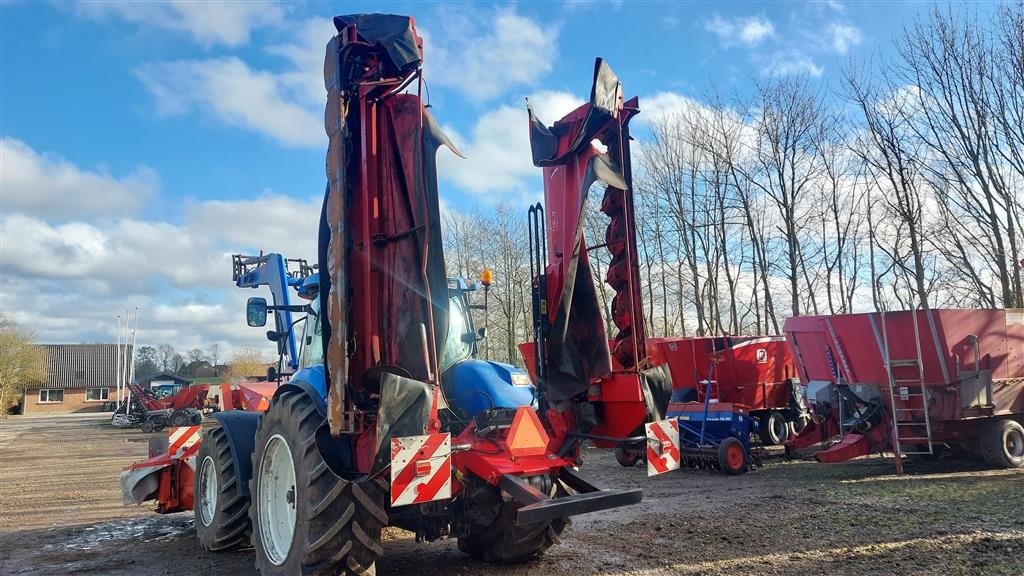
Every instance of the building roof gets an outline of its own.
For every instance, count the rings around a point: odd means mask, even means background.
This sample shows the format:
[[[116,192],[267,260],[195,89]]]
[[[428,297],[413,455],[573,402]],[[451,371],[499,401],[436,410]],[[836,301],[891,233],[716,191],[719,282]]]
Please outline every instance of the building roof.
[[[170,380],[187,384],[191,384],[192,380],[174,373],[166,372],[160,372],[152,374],[137,379],[135,382],[144,387],[148,387],[153,381]]]
[[[45,352],[47,368],[46,388],[55,388],[112,387],[116,385],[117,362],[118,355],[116,344],[47,344],[41,345]],[[131,355],[131,346],[122,347],[122,353],[127,349],[127,354]]]

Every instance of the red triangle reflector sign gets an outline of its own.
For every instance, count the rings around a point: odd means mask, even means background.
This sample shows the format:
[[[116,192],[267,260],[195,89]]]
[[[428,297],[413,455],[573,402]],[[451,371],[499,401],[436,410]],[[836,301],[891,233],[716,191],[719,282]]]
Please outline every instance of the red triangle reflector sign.
[[[549,439],[535,410],[529,407],[519,407],[516,412],[506,442],[510,452],[516,456],[523,456],[542,455],[546,453]]]

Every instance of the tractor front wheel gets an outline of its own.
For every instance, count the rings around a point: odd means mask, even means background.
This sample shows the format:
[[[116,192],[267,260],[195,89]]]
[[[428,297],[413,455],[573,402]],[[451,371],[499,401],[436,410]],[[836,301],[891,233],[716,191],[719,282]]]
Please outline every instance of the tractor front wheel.
[[[460,537],[458,541],[460,550],[486,562],[507,564],[524,562],[541,554],[554,544],[559,543],[561,534],[570,521],[567,517],[548,522],[539,522],[519,525],[515,523],[517,506],[515,502],[503,500],[499,491],[492,489],[482,498],[475,498],[472,505],[474,509],[469,512],[471,529],[468,535]],[[550,482],[550,496],[564,495],[565,491],[558,482],[546,477],[537,477],[547,481],[531,482],[534,486]]]
[[[195,476],[194,493],[195,524],[198,539],[202,547],[210,552],[234,549],[248,543],[250,531],[249,508],[250,496],[239,494],[240,487],[227,435],[223,428],[217,427],[205,432],[196,460],[198,468]]]
[[[382,479],[354,482],[343,481],[330,470],[317,449],[315,434],[323,420],[312,400],[303,391],[285,390],[272,400],[269,410],[261,420],[256,435],[256,449],[253,455],[253,477],[250,481],[250,517],[253,527],[252,543],[256,552],[256,567],[263,576],[324,575],[362,576],[374,573],[374,562],[383,552],[380,536],[382,528],[388,524],[386,482]]]

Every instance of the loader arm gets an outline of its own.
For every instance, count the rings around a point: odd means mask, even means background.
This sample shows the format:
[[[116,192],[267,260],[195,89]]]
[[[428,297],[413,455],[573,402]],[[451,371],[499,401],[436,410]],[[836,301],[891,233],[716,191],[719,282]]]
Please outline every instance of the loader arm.
[[[289,289],[300,286],[303,280],[312,273],[312,269],[303,259],[288,259],[279,254],[274,253],[262,254],[255,256],[237,254],[233,256],[233,270],[232,279],[239,288],[257,288],[263,286],[269,287],[272,295],[275,323],[275,333],[279,336],[276,342],[279,356],[285,361],[278,365],[278,372],[294,373],[298,368],[298,349],[292,327],[294,319]]]

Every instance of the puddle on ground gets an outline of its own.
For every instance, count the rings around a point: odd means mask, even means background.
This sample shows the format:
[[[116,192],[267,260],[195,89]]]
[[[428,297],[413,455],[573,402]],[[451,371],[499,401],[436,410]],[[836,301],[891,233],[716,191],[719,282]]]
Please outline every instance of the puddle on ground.
[[[124,541],[141,542],[150,542],[170,540],[183,536],[190,536],[194,531],[194,523],[191,514],[179,514],[181,515],[160,516],[149,518],[128,519],[85,526],[68,535],[67,540],[45,545],[42,550],[56,549],[84,551],[97,550],[112,542]],[[55,528],[50,531],[66,530],[66,528]]]

